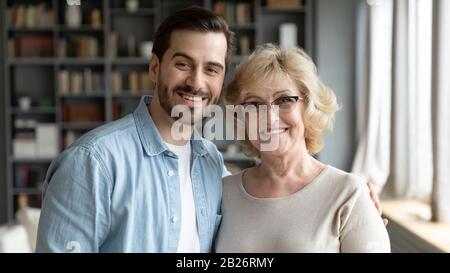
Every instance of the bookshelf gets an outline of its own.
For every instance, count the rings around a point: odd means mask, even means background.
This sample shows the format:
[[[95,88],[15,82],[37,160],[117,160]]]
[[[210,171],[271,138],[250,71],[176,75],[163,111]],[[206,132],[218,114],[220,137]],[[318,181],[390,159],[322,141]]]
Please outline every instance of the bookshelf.
[[[314,57],[314,46],[313,1],[303,0],[301,6],[287,9],[272,8],[267,5],[274,1],[230,0],[226,1],[206,0],[139,0],[139,9],[130,12],[126,0],[81,0],[80,12],[81,20],[68,20],[66,1],[54,0],[8,0],[1,3],[3,26],[2,32],[4,63],[4,113],[6,121],[6,198],[8,206],[6,214],[9,221],[13,221],[18,197],[27,196],[30,206],[41,207],[41,189],[46,171],[55,156],[84,133],[107,122],[117,119],[133,111],[142,94],[151,94],[147,77],[149,57],[141,54],[140,45],[151,41],[159,23],[169,15],[181,8],[192,5],[204,6],[223,16],[229,23],[237,38],[237,54],[233,56],[231,66],[225,78],[228,82],[236,65],[260,43],[279,41],[279,24],[286,22],[294,23],[298,26],[297,43]],[[236,145],[231,150],[229,141],[215,141],[218,148],[223,151],[226,164],[233,170],[250,166],[255,162],[241,153]]]

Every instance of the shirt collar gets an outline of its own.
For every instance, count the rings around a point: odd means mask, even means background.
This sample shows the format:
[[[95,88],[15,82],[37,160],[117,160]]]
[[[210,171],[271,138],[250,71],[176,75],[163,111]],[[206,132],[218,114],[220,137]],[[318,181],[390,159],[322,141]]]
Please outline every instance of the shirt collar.
[[[133,114],[135,119],[138,133],[143,148],[147,155],[152,156],[157,155],[165,151],[169,150],[167,146],[161,136],[158,129],[149,113],[148,107],[150,104],[153,98],[151,95],[145,95],[141,97],[138,107],[135,110]],[[204,156],[207,152],[205,146],[203,142],[204,140],[195,129],[191,138],[191,142],[192,152],[197,155]]]

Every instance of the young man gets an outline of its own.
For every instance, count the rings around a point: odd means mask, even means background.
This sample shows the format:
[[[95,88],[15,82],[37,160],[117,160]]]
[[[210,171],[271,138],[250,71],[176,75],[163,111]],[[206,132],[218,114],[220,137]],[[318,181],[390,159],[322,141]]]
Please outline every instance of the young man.
[[[233,35],[222,18],[203,8],[191,7],[180,11],[167,18],[160,26],[154,38],[153,56],[149,68],[150,77],[155,86],[154,97],[144,95],[134,113],[90,132],[81,138],[51,163],[44,185],[44,198],[37,239],[37,252],[209,252],[221,218],[220,211],[222,188],[222,177],[228,175],[221,155],[213,144],[190,131],[190,141],[176,139],[171,133],[172,125],[179,119],[171,117],[172,110],[177,104],[201,110],[218,101],[223,85],[226,68],[233,52]],[[201,118],[192,111],[188,124]]]
[[[227,174],[221,155],[213,143],[195,136],[191,141],[174,139],[171,133],[171,126],[177,120],[171,117],[171,110],[176,105],[185,105],[192,109],[196,103],[202,108],[218,101],[223,85],[226,66],[231,57],[233,36],[222,18],[203,8],[192,7],[180,11],[167,18],[160,26],[154,38],[153,56],[150,65],[150,77],[155,86],[154,97],[144,95],[134,113],[90,132],[61,154],[50,166],[45,182],[43,207],[38,231],[37,252],[209,252],[220,220],[221,186],[222,177]]]

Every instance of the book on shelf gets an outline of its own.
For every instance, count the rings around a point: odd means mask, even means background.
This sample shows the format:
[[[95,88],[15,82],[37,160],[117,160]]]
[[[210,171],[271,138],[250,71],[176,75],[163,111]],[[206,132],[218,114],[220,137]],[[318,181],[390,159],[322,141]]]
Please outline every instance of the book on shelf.
[[[117,71],[113,71],[110,75],[110,83],[113,94],[121,94],[123,91],[123,82],[122,73],[121,73]]]
[[[109,40],[109,49],[108,47],[109,52],[109,56],[113,58],[116,58],[118,54],[118,44],[119,42],[118,37],[118,33],[114,32],[113,31],[110,35]]]
[[[147,71],[144,71],[140,73],[140,89],[143,91],[147,91],[151,90],[150,78]]]
[[[12,42],[8,42],[8,48],[12,47],[10,50],[14,51],[14,56],[19,57],[49,57],[53,56],[53,38],[50,36],[25,35],[17,38]],[[11,49],[14,48],[14,50]]]
[[[135,95],[138,93],[139,89],[139,74],[137,71],[134,71],[130,72],[128,76],[129,76],[129,89],[131,93],[131,94]]]
[[[125,89],[129,90],[132,95],[138,95],[145,91],[150,91],[151,89],[150,79],[147,71],[130,71],[126,76],[124,72],[112,71],[110,77],[110,83],[113,94],[119,95],[123,93]],[[125,79],[127,79],[127,83],[124,83]]]
[[[28,164],[23,164],[25,165],[20,165],[15,168],[14,173],[14,187],[22,189],[25,188],[38,188],[42,185],[42,181],[45,175],[46,168],[38,167],[40,166],[35,166]]]
[[[268,8],[273,9],[285,9],[298,8],[302,7],[303,3],[303,0],[267,0],[266,4]]]
[[[95,58],[100,56],[100,48],[98,39],[96,37],[86,36],[79,36],[74,39],[76,48],[75,53],[76,57],[85,58]]]
[[[90,23],[92,28],[97,29],[101,28],[102,26],[102,15],[100,9],[92,9],[90,13]]]
[[[9,38],[7,42],[7,46],[8,56],[9,58],[13,58],[16,57],[16,51],[15,40],[10,38]]]
[[[62,95],[68,95],[70,91],[70,79],[69,72],[66,70],[60,70],[58,73],[58,86],[59,94]]]
[[[251,23],[252,5],[247,2],[237,2],[237,3],[225,1],[216,1],[213,8],[214,13],[222,17],[230,24],[244,25]]]
[[[37,123],[33,131],[34,132],[22,132],[16,133],[13,142],[13,157],[20,159],[49,158],[53,158],[58,155],[59,149],[58,128],[56,124],[50,123]]]
[[[251,4],[249,3],[237,3],[236,6],[236,21],[237,25],[243,25],[251,23]]]
[[[39,123],[36,129],[36,146],[37,150],[36,152],[39,158],[47,158],[51,159],[57,156],[59,152],[59,130],[57,124],[47,123]]]
[[[58,86],[59,94],[63,96],[68,95],[77,95],[86,94],[90,95],[100,93],[104,90],[103,79],[103,72],[93,72],[91,68],[86,68],[82,71],[70,71],[63,69],[58,72]]]
[[[14,173],[14,186],[17,188],[24,188],[29,187],[30,173],[30,166],[27,164],[26,164],[22,166],[17,166]]]
[[[240,37],[239,42],[239,51],[241,55],[249,55],[250,53],[250,38],[246,35],[244,35]]]
[[[85,68],[83,72],[83,82],[84,90],[86,94],[93,94],[94,92],[93,81],[92,70],[88,68]]]
[[[71,94],[75,95],[79,95],[82,93],[83,79],[82,73],[77,71],[75,71],[70,73],[70,90]]]
[[[55,14],[52,8],[47,7],[46,3],[42,3],[35,5],[25,5],[23,4],[19,5],[15,5],[11,7],[8,7],[7,14],[7,24],[15,28],[28,28],[32,29],[37,28],[49,28],[54,26],[55,22]]]
[[[67,56],[68,48],[68,44],[66,39],[62,38],[61,37],[58,41],[57,52],[57,56],[60,58],[66,58]]]
[[[91,123],[104,122],[104,105],[102,101],[102,103],[88,102],[83,103],[72,104],[68,103],[61,103],[62,121],[70,123]]]

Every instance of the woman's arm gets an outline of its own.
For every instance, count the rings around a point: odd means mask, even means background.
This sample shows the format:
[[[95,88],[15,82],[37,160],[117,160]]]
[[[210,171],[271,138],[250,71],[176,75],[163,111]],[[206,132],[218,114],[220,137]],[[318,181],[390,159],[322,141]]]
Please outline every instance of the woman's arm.
[[[388,234],[382,219],[379,215],[370,197],[367,186],[364,185],[357,188],[352,195],[347,201],[340,211],[340,221],[342,225],[340,229],[340,236],[341,252],[390,252],[390,243]]]

